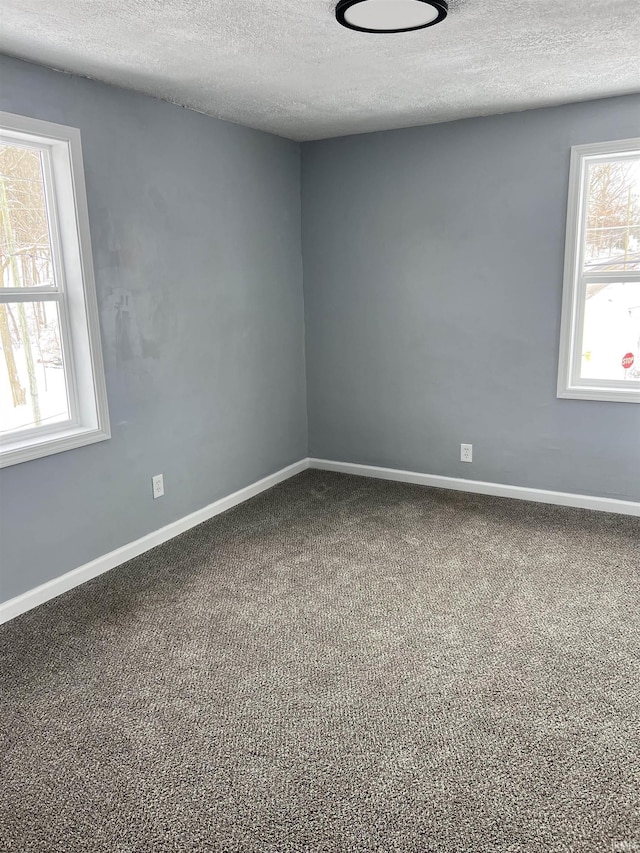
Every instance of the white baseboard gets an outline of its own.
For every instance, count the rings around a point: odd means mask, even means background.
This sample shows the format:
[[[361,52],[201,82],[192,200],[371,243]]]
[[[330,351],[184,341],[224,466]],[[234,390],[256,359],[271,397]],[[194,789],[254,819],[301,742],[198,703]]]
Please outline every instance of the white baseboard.
[[[441,488],[565,506],[636,516],[640,516],[640,502],[610,498],[568,493],[450,477],[413,472],[396,469],[310,458],[308,467],[317,469]]]
[[[0,603],[0,624],[9,620],[153,548],[205,521],[249,499],[308,468],[308,459],[303,459],[221,499],[111,552],[3,603]]]
[[[281,482],[309,468],[469,492],[636,516],[640,516],[640,503],[618,499],[575,494],[406,471],[402,470],[313,458],[307,458],[293,464],[199,510],[46,583],[0,604],[0,624],[7,621],[167,541],[197,525],[243,502]]]

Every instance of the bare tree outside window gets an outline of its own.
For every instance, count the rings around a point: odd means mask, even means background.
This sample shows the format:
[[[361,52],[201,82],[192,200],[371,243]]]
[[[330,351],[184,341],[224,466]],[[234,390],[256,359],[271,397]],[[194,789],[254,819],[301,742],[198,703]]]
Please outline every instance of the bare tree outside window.
[[[0,383],[0,464],[2,468],[109,439],[110,435],[106,387],[100,339],[97,298],[94,278],[80,130],[75,128],[0,111]]]
[[[589,270],[640,270],[640,161],[633,160],[590,164],[587,209],[585,267]]]
[[[58,306],[55,301],[38,300],[35,291],[33,300],[6,301],[0,302],[0,337],[4,364],[0,364],[0,431],[5,433],[69,419],[68,395],[64,371]],[[0,286],[4,288],[56,288],[55,274],[46,200],[45,178],[41,150],[19,145],[0,145],[0,260],[2,275]]]

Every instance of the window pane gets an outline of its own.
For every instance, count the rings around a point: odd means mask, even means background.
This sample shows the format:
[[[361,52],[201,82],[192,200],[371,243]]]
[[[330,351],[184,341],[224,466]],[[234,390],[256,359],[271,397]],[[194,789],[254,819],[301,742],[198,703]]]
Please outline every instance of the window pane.
[[[582,345],[581,378],[588,379],[640,381],[640,282],[627,283],[603,283],[587,285]]]
[[[0,433],[5,434],[17,430],[60,423],[71,419],[61,342],[61,333],[57,302],[52,301],[0,304],[0,336],[2,344],[2,356],[0,360]]]
[[[640,157],[632,159],[592,163],[588,167],[588,189],[585,258],[585,271],[618,270],[640,270]]]
[[[2,225],[0,232],[0,259],[2,263],[2,287],[55,286],[51,246],[45,199],[42,153],[39,149],[7,144],[1,144],[0,149],[0,218]]]

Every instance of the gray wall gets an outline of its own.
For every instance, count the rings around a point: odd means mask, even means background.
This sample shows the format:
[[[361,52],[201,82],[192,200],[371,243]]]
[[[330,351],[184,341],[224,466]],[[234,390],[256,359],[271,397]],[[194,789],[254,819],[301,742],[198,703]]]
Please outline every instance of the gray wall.
[[[81,128],[112,431],[109,441],[10,467],[0,472],[0,600],[8,599],[135,539],[307,455],[307,435],[304,366],[302,267],[300,247],[300,150],[297,144],[200,115],[150,98],[5,58],[0,58],[0,109]],[[132,331],[129,349],[116,350],[115,309],[120,300],[128,300]],[[164,473],[166,497],[152,501],[151,475]]]
[[[640,500],[640,407],[632,404],[561,400],[555,398],[570,146],[640,135],[640,97],[632,96],[562,107],[311,143],[303,146],[303,239],[310,450],[312,456],[548,489]],[[474,443],[474,463],[459,463],[459,443]]]
[[[304,144],[303,149],[303,229],[310,453],[319,457],[606,496],[640,500],[640,406],[563,400],[555,397],[569,153],[570,145],[640,134],[640,97],[633,96],[545,110]],[[135,539],[307,455],[303,292],[300,238],[300,146],[145,97],[0,56],[0,108],[81,128],[113,438],[108,441],[0,471],[0,600],[7,599]],[[132,331],[128,347],[116,347],[115,306],[127,303]],[[150,476],[164,473],[166,497],[152,501]],[[473,442],[475,462],[459,463],[459,443]]]

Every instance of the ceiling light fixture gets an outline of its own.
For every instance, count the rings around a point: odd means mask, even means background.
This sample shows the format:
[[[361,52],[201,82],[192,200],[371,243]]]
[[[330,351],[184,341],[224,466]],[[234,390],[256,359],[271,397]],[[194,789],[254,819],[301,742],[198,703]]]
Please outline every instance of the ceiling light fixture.
[[[407,32],[435,25],[447,16],[448,5],[447,0],[339,0],[336,7],[336,17],[339,23],[352,30],[371,33],[384,33]]]

